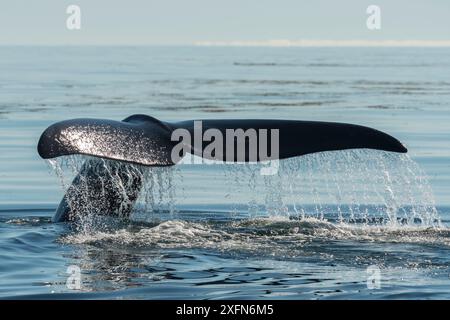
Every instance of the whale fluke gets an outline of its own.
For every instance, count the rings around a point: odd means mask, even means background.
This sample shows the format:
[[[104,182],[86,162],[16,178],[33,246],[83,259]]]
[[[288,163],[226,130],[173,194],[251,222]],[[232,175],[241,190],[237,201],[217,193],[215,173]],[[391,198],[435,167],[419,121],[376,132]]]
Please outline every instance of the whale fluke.
[[[169,123],[144,115],[134,115],[120,121],[97,119],[72,119],[53,124],[43,132],[38,143],[38,154],[45,159],[76,154],[90,155],[99,158],[86,161],[61,202],[53,219],[56,222],[72,220],[79,210],[77,205],[69,205],[69,198],[90,203],[98,212],[125,216],[130,213],[137,198],[143,182],[139,174],[131,174],[126,170],[140,170],[126,164],[128,163],[149,166],[170,166],[175,164],[181,159],[174,159],[172,152],[179,142],[172,139],[172,134],[180,129],[194,137],[193,141],[183,142],[187,152],[215,160],[238,162],[273,160],[294,157],[318,152],[359,148],[365,148],[404,153],[408,150],[395,138],[383,132],[370,128],[352,124],[325,122],[286,120],[259,120],[255,119],[231,120],[193,120]],[[260,153],[262,137],[256,135],[257,154],[256,158],[249,157],[250,139],[233,140],[232,157],[228,157],[230,150],[223,144],[223,150],[219,149],[210,154],[204,152],[211,142],[202,140],[195,144],[195,136],[198,131],[197,123],[201,123],[201,135],[211,128],[226,137],[228,130],[253,130],[270,132],[277,131],[277,147],[266,134],[266,153]],[[110,181],[113,177],[121,181],[119,189]],[[238,158],[236,150],[245,150],[245,158]],[[87,197],[83,194],[82,187],[89,190]]]
[[[122,161],[149,166],[167,166],[176,164],[172,161],[171,153],[173,148],[179,141],[171,141],[172,132],[177,129],[186,129],[194,137],[194,120],[171,123],[163,122],[147,115],[134,115],[120,121],[97,119],[76,119],[59,122],[52,125],[43,132],[38,144],[38,152],[42,158],[47,159],[66,155],[81,154]],[[203,132],[209,129],[218,129],[225,137],[227,129],[258,130],[265,129],[269,131],[279,129],[279,153],[277,158],[282,159],[304,155],[317,152],[361,148],[365,148],[404,153],[408,150],[395,138],[383,132],[367,127],[352,124],[310,121],[280,120],[209,120],[201,120]],[[203,151],[209,143],[202,141],[200,148],[196,148],[192,142],[189,148],[192,153],[203,157]],[[214,159],[228,161],[225,149],[214,154]],[[245,147],[248,151],[248,140],[244,140]],[[269,160],[258,156],[257,161]],[[231,161],[238,161],[235,156]],[[272,154],[269,149],[267,155]]]

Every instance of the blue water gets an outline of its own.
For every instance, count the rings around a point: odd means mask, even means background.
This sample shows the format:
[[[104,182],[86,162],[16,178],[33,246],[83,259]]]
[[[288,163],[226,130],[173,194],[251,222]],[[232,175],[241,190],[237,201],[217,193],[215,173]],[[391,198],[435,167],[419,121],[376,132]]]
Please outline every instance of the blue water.
[[[448,48],[236,48],[177,47],[0,47],[0,298],[25,298],[242,299],[333,299],[450,298],[450,55]],[[63,194],[60,179],[49,164],[37,156],[36,146],[40,133],[54,121],[78,117],[99,117],[119,120],[135,113],[145,113],[166,121],[199,118],[270,118],[348,122],[370,126],[385,131],[401,140],[410,149],[407,157],[374,151],[338,152],[308,156],[282,164],[281,173],[272,179],[261,178],[252,168],[215,165],[184,165],[166,172],[151,171],[150,175],[162,177],[161,190],[149,190],[161,198],[157,201],[141,201],[141,208],[131,221],[103,221],[76,227],[64,224],[52,224],[50,220]],[[66,286],[68,266],[77,266],[81,272],[81,288],[75,289]],[[373,290],[367,284],[369,266],[380,268],[379,286]],[[70,181],[70,165],[64,179]]]

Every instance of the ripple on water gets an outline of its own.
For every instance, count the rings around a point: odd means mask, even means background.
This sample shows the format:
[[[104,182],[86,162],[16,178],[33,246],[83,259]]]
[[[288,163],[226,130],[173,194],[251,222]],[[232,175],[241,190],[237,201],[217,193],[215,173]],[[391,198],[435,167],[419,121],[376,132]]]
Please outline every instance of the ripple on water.
[[[73,233],[63,236],[60,241],[66,244],[87,244],[104,246],[113,244],[128,247],[186,248],[193,248],[214,249],[222,251],[232,251],[262,253],[267,252],[274,256],[295,256],[302,253],[311,242],[321,242],[325,244],[334,241],[342,241],[409,244],[450,246],[450,229],[444,227],[396,226],[373,226],[342,223],[338,224],[315,218],[306,218],[299,220],[295,220],[284,218],[257,218],[248,220],[215,223],[211,222],[195,222],[179,220],[169,220],[152,227],[127,227],[105,232],[100,230],[90,233]]]

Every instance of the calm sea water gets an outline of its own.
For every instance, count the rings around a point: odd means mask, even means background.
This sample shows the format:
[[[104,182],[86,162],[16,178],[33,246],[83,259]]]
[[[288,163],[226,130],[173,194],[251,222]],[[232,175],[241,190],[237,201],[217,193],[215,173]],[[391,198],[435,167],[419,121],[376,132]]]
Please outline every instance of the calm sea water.
[[[0,47],[0,298],[18,298],[249,299],[270,298],[293,299],[335,299],[450,298],[450,50],[442,48],[249,48],[164,47]],[[238,166],[202,165],[183,165],[173,170],[150,170],[149,174],[157,183],[147,194],[156,195],[154,200],[143,199],[133,221],[103,221],[75,227],[64,224],[51,224],[50,220],[63,194],[60,180],[49,165],[37,156],[36,145],[41,132],[54,121],[78,117],[96,117],[120,120],[134,113],[148,114],[166,121],[199,118],[269,118],[350,122],[374,127],[394,135],[409,148],[409,157],[373,151],[337,152],[309,156],[284,162],[279,175],[265,180],[254,168]],[[77,266],[81,272],[81,288],[75,291],[66,285],[68,266]],[[71,181],[69,164],[65,179]]]

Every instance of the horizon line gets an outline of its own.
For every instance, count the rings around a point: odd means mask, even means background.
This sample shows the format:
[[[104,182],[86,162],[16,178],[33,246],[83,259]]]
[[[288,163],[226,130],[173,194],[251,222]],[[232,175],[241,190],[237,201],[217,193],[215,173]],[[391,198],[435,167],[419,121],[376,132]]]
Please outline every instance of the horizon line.
[[[221,47],[219,46],[252,47],[450,47],[450,40],[356,40],[296,40],[280,39],[278,40],[246,41],[198,41],[193,44],[197,46],[213,46]]]
[[[213,41],[197,41],[189,43],[62,43],[0,43],[0,46],[78,46],[104,46],[143,47],[147,46],[172,47],[250,47],[450,47],[450,40],[360,40],[356,39],[350,40],[327,40],[323,39],[317,40],[297,40],[279,39],[277,40],[259,40]]]

